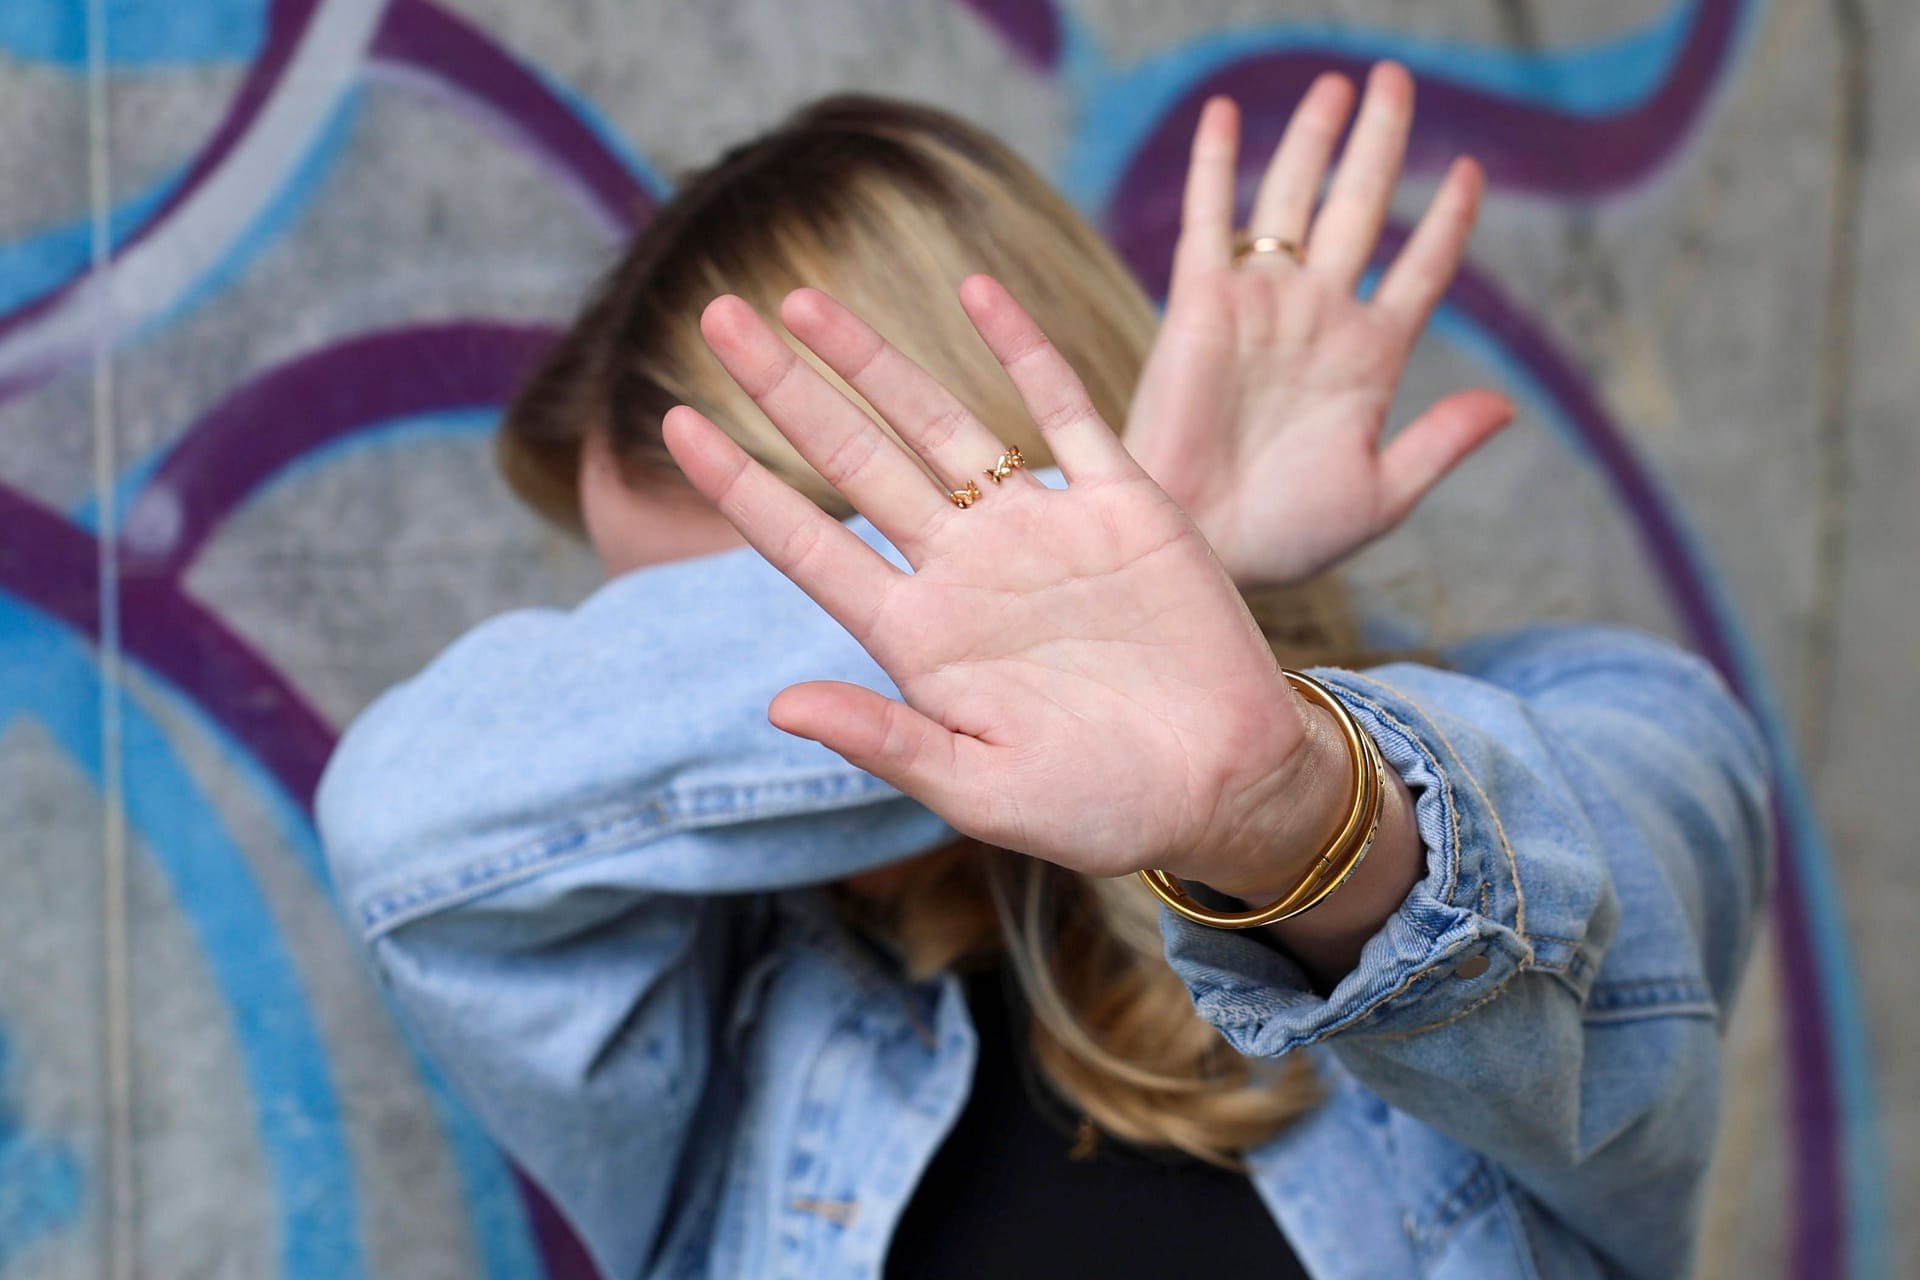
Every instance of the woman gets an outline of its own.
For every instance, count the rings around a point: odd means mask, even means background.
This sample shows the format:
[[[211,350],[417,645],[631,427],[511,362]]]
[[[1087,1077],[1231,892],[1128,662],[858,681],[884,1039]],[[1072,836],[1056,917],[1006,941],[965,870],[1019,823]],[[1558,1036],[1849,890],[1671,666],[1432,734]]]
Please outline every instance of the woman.
[[[1492,392],[1452,395],[1378,446],[1401,366],[1458,262],[1480,190],[1475,167],[1458,163],[1367,303],[1353,296],[1382,227],[1411,117],[1411,80],[1377,67],[1323,202],[1318,197],[1355,93],[1331,75],[1305,96],[1264,177],[1243,242],[1232,233],[1237,116],[1223,100],[1200,119],[1164,326],[1089,228],[1003,147],[941,114],[861,99],[824,103],[691,180],[615,269],[509,415],[501,441],[508,477],[540,510],[586,532],[614,579],[575,611],[510,613],[471,633],[355,723],[323,779],[319,817],[339,889],[407,1020],[506,1148],[551,1192],[609,1276],[1162,1275],[1680,1276],[1717,1116],[1718,1036],[1766,885],[1767,779],[1755,730],[1706,663],[1638,632],[1563,624],[1478,638],[1426,663],[1331,667],[1358,635],[1329,568],[1392,525],[1511,412]],[[1166,907],[1128,873],[1160,870]]]

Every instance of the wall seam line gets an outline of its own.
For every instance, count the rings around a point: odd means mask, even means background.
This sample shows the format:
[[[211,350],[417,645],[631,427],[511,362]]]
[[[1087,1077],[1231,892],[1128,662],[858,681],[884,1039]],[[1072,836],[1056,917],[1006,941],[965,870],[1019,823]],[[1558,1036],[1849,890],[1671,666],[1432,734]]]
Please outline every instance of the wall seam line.
[[[117,474],[113,368],[115,313],[113,304],[109,94],[105,0],[88,0],[86,12],[87,47],[88,181],[90,201],[90,284],[92,299],[91,401],[94,499],[99,521],[96,560],[100,637],[100,780],[103,811],[102,872],[103,1053],[108,1168],[106,1274],[114,1280],[132,1280],[135,1275],[132,1048],[128,948],[127,834],[121,699],[124,695],[121,661],[115,478]]]

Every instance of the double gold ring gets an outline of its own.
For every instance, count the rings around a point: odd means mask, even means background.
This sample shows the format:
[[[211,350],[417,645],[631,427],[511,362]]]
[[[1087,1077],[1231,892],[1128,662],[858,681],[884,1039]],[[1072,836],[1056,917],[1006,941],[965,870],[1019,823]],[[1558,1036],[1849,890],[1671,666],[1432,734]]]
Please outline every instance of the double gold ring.
[[[997,485],[1025,464],[1018,445],[1007,447],[999,456],[993,465],[983,473]],[[950,491],[950,497],[957,507],[966,509],[979,499],[982,493],[976,481],[969,480],[964,488]]]
[[[1298,264],[1304,263],[1304,248],[1298,242],[1280,237],[1267,235],[1251,236],[1244,232],[1238,232],[1236,238],[1232,261],[1237,268],[1248,258],[1256,254],[1277,253],[1284,254]]]

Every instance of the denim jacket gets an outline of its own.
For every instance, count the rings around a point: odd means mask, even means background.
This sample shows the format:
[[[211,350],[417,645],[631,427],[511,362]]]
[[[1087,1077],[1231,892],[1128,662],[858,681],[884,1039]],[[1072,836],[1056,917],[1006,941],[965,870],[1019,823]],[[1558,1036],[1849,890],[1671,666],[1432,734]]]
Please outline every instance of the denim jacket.
[[[943,845],[956,835],[938,816],[827,750],[771,727],[764,709],[788,683],[829,677],[896,694],[891,681],[842,628],[749,548],[628,573],[570,611],[515,611],[482,624],[368,709],[344,737],[319,790],[320,827],[343,908],[407,1023],[503,1146],[555,1199],[608,1277],[878,1278],[893,1227],[969,1091],[976,1040],[954,975],[912,984],[835,919],[818,885]],[[1162,913],[1166,956],[1204,1016],[1244,1055],[1311,1054],[1327,1099],[1247,1157],[1258,1192],[1315,1278],[1684,1276],[1719,1109],[1719,1039],[1769,881],[1769,781],[1757,731],[1709,664],[1650,635],[1619,628],[1554,623],[1483,636],[1443,651],[1451,669],[1397,662],[1360,671],[1314,668],[1371,733],[1413,793],[1426,873],[1336,986],[1322,995],[1276,946]],[[857,516],[848,525],[898,565],[899,554]]]

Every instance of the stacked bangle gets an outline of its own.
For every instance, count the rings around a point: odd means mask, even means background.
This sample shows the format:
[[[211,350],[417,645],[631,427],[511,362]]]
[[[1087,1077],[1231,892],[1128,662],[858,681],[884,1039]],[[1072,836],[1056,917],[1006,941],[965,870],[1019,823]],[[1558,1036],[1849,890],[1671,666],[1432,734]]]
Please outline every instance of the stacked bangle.
[[[1218,928],[1247,929],[1287,919],[1315,906],[1338,889],[1364,859],[1377,834],[1386,791],[1385,766],[1377,744],[1340,700],[1323,684],[1301,672],[1285,668],[1282,674],[1300,695],[1334,715],[1347,742],[1352,768],[1351,794],[1347,819],[1295,888],[1271,904],[1245,912],[1214,911],[1195,900],[1174,876],[1163,870],[1141,870],[1138,875],[1164,904],[1191,921]]]

